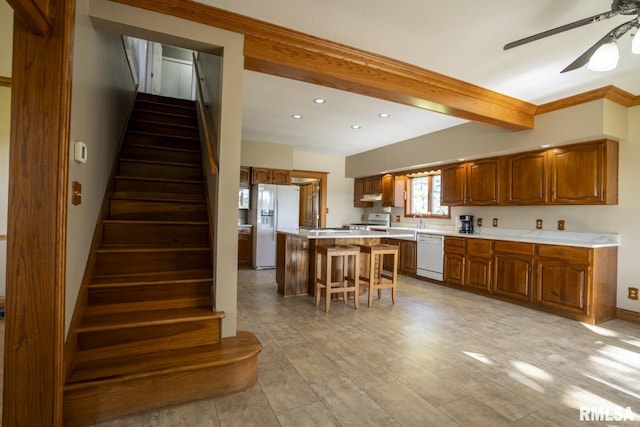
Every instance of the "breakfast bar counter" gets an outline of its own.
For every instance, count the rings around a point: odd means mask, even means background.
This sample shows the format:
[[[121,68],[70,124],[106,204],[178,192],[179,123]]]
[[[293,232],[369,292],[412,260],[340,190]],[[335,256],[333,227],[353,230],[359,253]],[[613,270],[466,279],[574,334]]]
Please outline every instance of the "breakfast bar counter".
[[[411,238],[405,233],[395,233],[391,230],[387,231],[371,231],[340,229],[317,229],[311,230],[300,229],[296,230],[278,230],[277,237],[276,262],[276,281],[278,285],[277,292],[285,297],[301,295],[313,294],[313,286],[316,266],[314,260],[315,246],[350,245],[371,245],[380,243],[380,238],[387,238],[406,239]]]

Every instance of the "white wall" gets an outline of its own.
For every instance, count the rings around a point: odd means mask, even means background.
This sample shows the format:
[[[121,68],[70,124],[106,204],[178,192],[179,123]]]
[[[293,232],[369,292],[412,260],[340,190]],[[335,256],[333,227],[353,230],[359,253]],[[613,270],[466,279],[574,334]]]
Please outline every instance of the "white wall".
[[[326,225],[328,227],[338,227],[355,222],[361,222],[362,218],[362,209],[357,209],[353,207],[353,184],[354,180],[345,176],[345,158],[341,156],[326,155],[300,151],[293,151],[293,169],[297,170],[310,171],[327,172],[327,205],[328,211]]]
[[[270,142],[253,141],[249,140],[243,140],[241,151],[241,166],[247,166],[262,167],[276,169],[282,169],[289,170],[293,169],[293,147],[289,145]]]
[[[491,218],[498,218],[500,228],[534,229],[536,219],[543,219],[544,229],[556,230],[558,219],[566,220],[566,231],[619,233],[621,240],[618,256],[618,290],[617,307],[640,312],[640,302],[627,299],[627,286],[640,286],[640,264],[636,258],[640,250],[640,225],[637,220],[640,204],[637,187],[640,177],[640,106],[629,109],[607,100],[599,100],[536,117],[535,130],[513,133],[472,123],[387,147],[347,158],[347,176],[371,175],[392,168],[410,168],[418,163],[431,163],[439,160],[450,161],[458,158],[483,157],[496,153],[534,149],[541,144],[551,143],[558,145],[601,138],[607,136],[619,141],[619,204],[603,206],[574,206],[452,207],[451,212],[452,220],[425,220],[429,226],[436,224],[454,226],[456,215],[468,214],[484,218],[485,229],[490,228]],[[402,218],[402,222],[413,223],[411,219]],[[401,213],[394,209],[394,214]]]
[[[69,176],[69,197],[67,239],[66,304],[66,330],[68,330],[85,269],[95,229],[116,154],[128,117],[131,104],[135,96],[135,86],[128,64],[120,35],[97,31],[93,28],[88,17],[88,2],[78,2],[76,10],[76,22],[74,43],[71,128]],[[87,144],[87,163],[81,164],[73,160],[73,143],[76,139]],[[75,206],[71,204],[71,181],[79,181],[82,186],[82,204]]]

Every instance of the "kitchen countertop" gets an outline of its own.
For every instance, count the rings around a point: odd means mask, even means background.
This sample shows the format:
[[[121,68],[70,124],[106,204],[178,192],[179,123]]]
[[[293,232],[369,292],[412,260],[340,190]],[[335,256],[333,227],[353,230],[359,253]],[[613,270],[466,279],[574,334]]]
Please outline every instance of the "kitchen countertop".
[[[391,233],[395,234],[399,232],[403,232],[415,239],[418,234],[425,234],[471,238],[478,238],[532,243],[595,248],[620,246],[619,235],[610,233],[593,233],[560,231],[540,230],[533,230],[490,228],[482,228],[474,234],[465,234],[457,232],[453,230],[403,227],[375,227],[381,230],[387,230]]]
[[[315,230],[301,229],[291,229],[287,230],[279,229],[277,232],[296,236],[308,239],[346,239],[369,238],[391,238],[411,240],[415,240],[415,235],[398,230],[374,231],[354,230],[344,229],[329,229],[325,230],[319,229]]]

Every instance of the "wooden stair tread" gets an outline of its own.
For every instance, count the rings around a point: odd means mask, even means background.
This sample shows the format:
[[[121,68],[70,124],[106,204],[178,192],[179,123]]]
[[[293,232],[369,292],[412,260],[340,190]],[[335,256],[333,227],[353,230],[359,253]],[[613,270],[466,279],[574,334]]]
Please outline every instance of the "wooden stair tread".
[[[193,100],[181,98],[177,98],[161,95],[153,94],[142,92],[138,92],[136,97],[136,101],[153,102],[161,104],[167,104],[173,106],[184,106],[187,108],[195,108],[195,101]]]
[[[152,286],[168,284],[174,284],[177,286],[184,284],[192,284],[196,283],[211,284],[213,283],[213,277],[210,276],[205,278],[181,279],[151,280],[145,280],[115,281],[107,281],[100,283],[95,282],[87,285],[88,290],[89,289],[118,288],[136,287],[145,286]]]
[[[173,152],[199,153],[201,152],[198,148],[180,147],[170,147],[151,145],[147,145],[128,142],[124,145],[127,147],[143,149],[162,151]]]
[[[197,117],[197,111],[195,103],[191,106],[182,105],[176,104],[169,104],[164,102],[160,102],[149,100],[137,99],[136,102],[135,110],[142,111],[149,111],[156,112],[156,110],[148,110],[149,106],[167,107],[178,110],[184,110],[184,116],[189,117]],[[177,114],[181,116],[183,114]],[[144,107],[147,106],[147,108]]]
[[[142,195],[130,195],[132,196],[118,195],[117,194],[109,197],[112,200],[131,200],[153,202],[160,202],[164,203],[169,202],[176,203],[199,204],[205,204],[207,200],[197,199],[185,199],[166,197],[168,198],[160,197],[146,197]],[[166,196],[171,196],[173,193],[167,193]],[[138,194],[144,194],[143,192]]]
[[[197,110],[193,109],[189,107],[178,106],[172,105],[171,108],[175,108],[178,107],[184,109],[186,114],[179,114],[163,111],[159,111],[145,108],[141,105],[135,107],[135,112],[140,113],[144,113],[156,115],[160,116],[164,116],[180,118],[187,118],[197,120]],[[156,105],[161,105],[163,106],[167,104],[153,103]]]
[[[119,161],[129,162],[133,163],[148,164],[166,166],[177,166],[189,168],[200,168],[203,166],[200,164],[189,163],[177,162],[172,162],[156,160],[146,160],[130,158],[120,158]]]
[[[136,245],[117,245],[104,247],[104,246],[97,249],[97,254],[119,254],[150,253],[165,253],[170,252],[174,253],[181,252],[203,252],[212,251],[209,245],[194,246],[193,244],[187,244],[176,246],[165,244],[160,246],[156,244],[147,247],[139,245],[144,245],[144,243]]]
[[[144,224],[159,225],[193,225],[195,226],[208,225],[208,221],[178,221],[156,220],[134,220],[130,219],[126,220],[114,219],[105,219],[103,222],[106,224],[131,224],[140,225]]]
[[[193,270],[167,271],[148,273],[131,274],[99,275],[94,276],[92,283],[95,284],[112,283],[135,282],[148,282],[169,280],[178,279],[212,279],[212,270],[208,269],[204,270]]]
[[[231,364],[254,356],[261,351],[262,347],[257,338],[249,332],[238,331],[236,336],[222,339],[219,343],[196,347],[191,347],[139,355],[135,354],[130,354],[98,360],[83,361],[80,353],[76,364],[65,384],[65,391],[83,387],[87,382],[104,381],[119,381],[156,375],[171,372],[199,369],[214,366]]]
[[[132,129],[127,129],[127,134],[135,134],[146,135],[160,138],[165,139],[176,139],[185,141],[189,141],[195,143],[200,143],[200,139],[195,137],[184,136],[176,135],[168,135],[161,133],[145,131],[138,130]]]
[[[143,181],[163,183],[174,183],[195,184],[203,184],[205,180],[192,180],[169,178],[160,178],[148,177],[130,176],[126,176],[118,175],[114,177],[117,180],[121,179],[119,180],[126,179],[124,180]]]
[[[159,192],[137,191],[117,191],[114,196],[121,200],[123,199],[136,200],[155,200],[164,202],[169,201],[177,202],[181,201],[186,202],[205,202],[206,200],[203,195],[195,193],[175,193]]]
[[[191,125],[177,124],[168,122],[164,122],[160,120],[156,120],[144,119],[132,118],[129,123],[142,123],[160,125],[175,128],[179,128],[193,130],[198,130],[198,125]]]
[[[224,317],[224,312],[215,312],[209,307],[188,307],[184,308],[177,308],[131,312],[127,312],[116,314],[105,314],[89,315],[85,316],[84,320],[78,331],[81,332],[98,331],[145,326],[157,325],[180,322],[188,322],[202,320],[220,319]]]
[[[103,244],[99,250],[102,253],[117,253],[130,252],[134,253],[151,252],[178,252],[178,250],[186,250],[190,251],[199,250],[210,250],[209,243],[204,243],[199,246],[194,245],[194,243],[186,242],[167,242],[160,244],[141,241],[142,242],[128,243],[111,243]]]

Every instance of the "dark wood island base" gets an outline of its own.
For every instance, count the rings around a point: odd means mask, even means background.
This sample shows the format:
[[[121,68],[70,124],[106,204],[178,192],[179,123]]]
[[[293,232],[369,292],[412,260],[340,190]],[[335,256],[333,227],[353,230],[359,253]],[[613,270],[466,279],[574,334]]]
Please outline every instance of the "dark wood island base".
[[[311,232],[300,234],[304,232],[278,232],[277,237],[276,264],[276,279],[278,293],[286,297],[304,295],[315,295],[314,278],[316,273],[315,252],[316,246],[351,245],[372,245],[380,243],[380,239],[389,237],[389,233],[379,232],[372,232],[352,231],[354,232],[328,233],[317,233]]]

